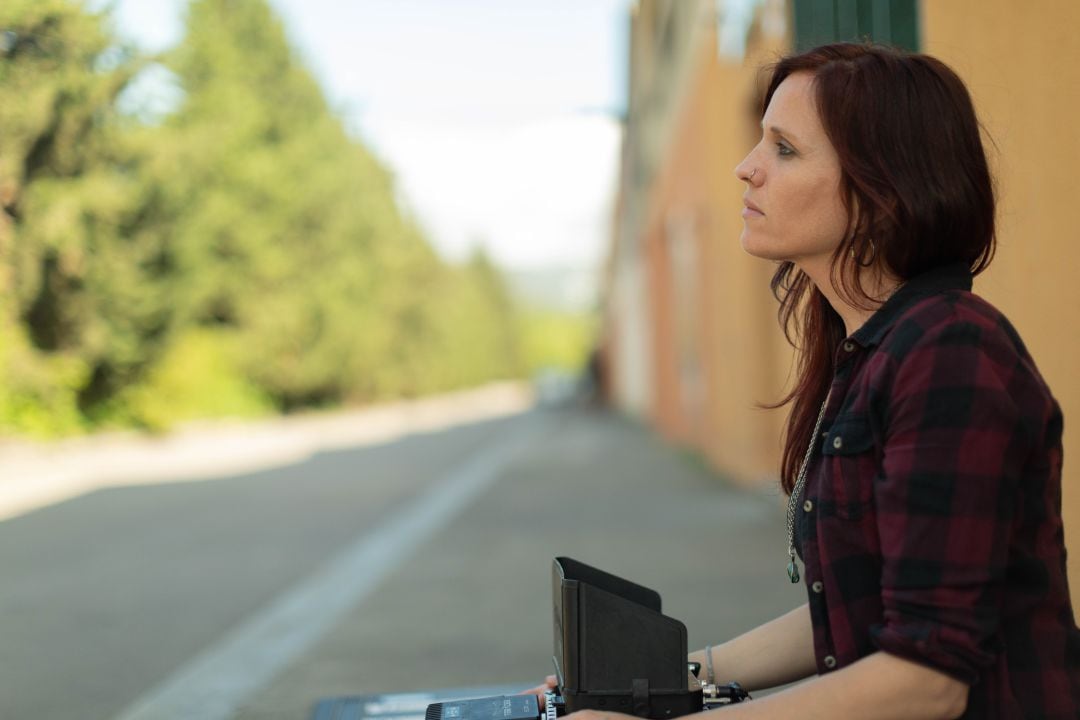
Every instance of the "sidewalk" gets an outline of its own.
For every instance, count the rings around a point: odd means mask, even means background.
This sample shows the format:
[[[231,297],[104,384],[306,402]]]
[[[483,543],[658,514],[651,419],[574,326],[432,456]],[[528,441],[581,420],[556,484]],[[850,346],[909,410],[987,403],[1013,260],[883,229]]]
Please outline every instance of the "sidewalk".
[[[303,414],[256,421],[221,421],[189,424],[166,436],[154,437],[131,433],[113,433],[52,442],[0,441],[0,521],[103,487],[208,479],[297,463],[318,452],[387,442],[411,433],[436,431],[456,424],[505,417],[530,407],[533,401],[528,384],[507,382],[416,400],[386,404],[358,410]]]

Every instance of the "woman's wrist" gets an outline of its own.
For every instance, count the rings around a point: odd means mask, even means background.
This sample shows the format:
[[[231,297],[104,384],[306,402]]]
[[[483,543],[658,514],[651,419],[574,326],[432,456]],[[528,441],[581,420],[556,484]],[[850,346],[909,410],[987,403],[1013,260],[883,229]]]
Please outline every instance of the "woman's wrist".
[[[706,645],[704,649],[693,652],[688,655],[688,661],[696,663],[701,667],[698,673],[699,678],[702,683],[715,684],[719,676],[716,673],[716,653],[722,646]]]

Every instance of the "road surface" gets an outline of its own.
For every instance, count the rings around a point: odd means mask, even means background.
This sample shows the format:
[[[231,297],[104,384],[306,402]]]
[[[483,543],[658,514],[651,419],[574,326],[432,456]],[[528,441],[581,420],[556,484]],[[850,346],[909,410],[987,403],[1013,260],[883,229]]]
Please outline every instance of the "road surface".
[[[691,648],[722,640],[804,602],[803,588],[786,582],[782,509],[776,497],[733,489],[691,455],[666,445],[644,428],[623,418],[578,408],[538,410],[413,436],[376,446],[324,453],[295,465],[232,477],[98,490],[0,523],[0,719],[94,720],[185,717],[306,718],[318,697],[415,689],[537,681],[551,671],[550,562],[557,555],[569,555],[661,591],[667,613],[687,623]]]

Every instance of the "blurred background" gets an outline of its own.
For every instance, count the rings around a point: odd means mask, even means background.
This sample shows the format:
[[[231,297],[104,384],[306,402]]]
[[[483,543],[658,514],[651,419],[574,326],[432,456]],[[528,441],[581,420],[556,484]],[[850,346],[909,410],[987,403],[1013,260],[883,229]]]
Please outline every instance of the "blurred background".
[[[1080,415],[1079,249],[1071,213],[1080,141],[1070,130],[1080,107],[1080,5],[1066,0],[279,0],[2,0],[0,17],[0,718],[306,717],[322,696],[538,681],[550,671],[550,559],[567,554],[660,590],[669,614],[686,622],[692,647],[723,640],[804,601],[781,573],[786,543],[776,475],[784,413],[757,408],[782,396],[793,363],[767,286],[773,267],[740,251],[741,185],[731,171],[757,139],[765,65],[792,49],[863,37],[937,55],[967,81],[985,129],[1000,196],[998,257],[975,287],[1015,323],[1068,418]],[[1072,585],[1080,582],[1080,471],[1066,459],[1063,498]],[[1080,457],[1080,432],[1066,422],[1065,458]]]

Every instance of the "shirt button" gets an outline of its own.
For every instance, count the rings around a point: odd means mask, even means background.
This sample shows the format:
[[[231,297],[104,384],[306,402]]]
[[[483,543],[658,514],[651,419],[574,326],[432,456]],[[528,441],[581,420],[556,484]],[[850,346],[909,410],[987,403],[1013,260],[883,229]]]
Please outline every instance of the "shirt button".
[[[835,668],[837,662],[835,656],[829,655],[824,658],[824,664],[826,668],[831,669]]]
[[[813,507],[813,504],[811,500],[806,500],[803,505],[804,511],[808,513],[812,511]]]
[[[823,590],[823,583],[820,581],[815,581],[812,585],[812,589],[814,593],[820,594]]]
[[[845,341],[842,346],[844,351],[849,353],[854,351],[855,347],[854,343],[850,341]]]
[[[839,449],[843,446],[843,441],[841,436],[836,436],[833,440],[832,444],[835,449]]]

